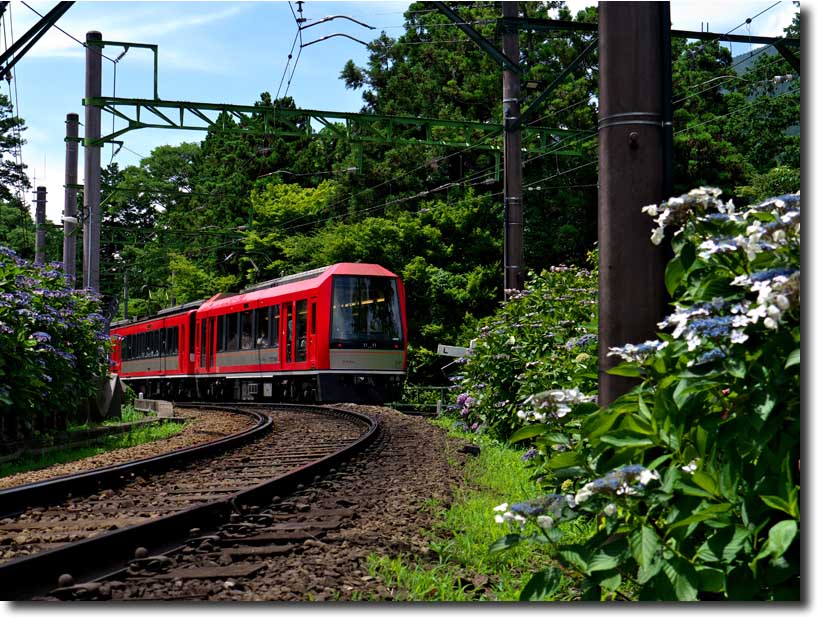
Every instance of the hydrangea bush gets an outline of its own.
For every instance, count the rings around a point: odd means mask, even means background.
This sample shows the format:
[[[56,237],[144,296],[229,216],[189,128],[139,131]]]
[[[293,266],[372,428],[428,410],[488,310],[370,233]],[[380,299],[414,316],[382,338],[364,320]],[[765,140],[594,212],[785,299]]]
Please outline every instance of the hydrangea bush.
[[[643,210],[657,223],[651,239],[659,244],[671,229],[674,255],[666,269],[666,284],[675,309],[660,325],[656,340],[610,350],[624,361],[611,372],[640,379],[639,384],[608,407],[582,416],[575,434],[564,433],[566,451],[553,456],[560,427],[540,422],[520,429],[510,440],[530,440],[534,446],[525,454],[540,474],[545,494],[532,500],[497,507],[496,521],[515,530],[492,546],[497,552],[525,540],[552,545],[557,564],[537,572],[522,593],[522,599],[546,599],[557,590],[565,573],[578,578],[585,599],[706,600],[794,600],[800,597],[800,194],[777,197],[741,210],[721,200],[719,190],[702,188]],[[560,524],[582,516],[597,524],[597,532],[583,543],[566,544]],[[571,412],[561,408],[563,419],[576,415],[577,405],[567,405]],[[548,411],[561,404],[543,399]]]
[[[96,394],[97,378],[107,375],[109,342],[98,296],[90,291],[81,290],[75,291],[57,263],[45,266],[34,265],[18,257],[12,250],[0,246],[0,439],[9,440],[29,436],[61,424],[85,399]]]
[[[532,420],[542,421],[547,411],[542,407],[545,400],[563,403],[548,413],[559,417],[564,414],[569,403],[584,397],[581,392],[596,390],[597,370],[596,302],[597,286],[596,271],[572,266],[558,266],[539,274],[529,273],[525,290],[513,293],[495,315],[486,320],[480,328],[470,356],[459,360],[461,367],[454,378],[458,395],[453,413],[459,417],[459,424],[463,430],[486,431],[504,440],[519,427]],[[596,257],[593,253],[588,259],[596,270]],[[564,392],[564,385],[572,385],[573,390]]]

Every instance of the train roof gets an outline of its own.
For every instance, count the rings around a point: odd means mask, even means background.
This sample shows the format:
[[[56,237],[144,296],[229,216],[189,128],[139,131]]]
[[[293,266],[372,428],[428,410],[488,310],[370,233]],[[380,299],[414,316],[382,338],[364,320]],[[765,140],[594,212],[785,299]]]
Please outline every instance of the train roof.
[[[111,328],[116,328],[134,325],[163,318],[167,318],[193,310],[198,309],[207,300],[201,299],[161,310],[152,316],[142,317],[114,322],[111,323]]]
[[[199,312],[206,313],[241,304],[254,302],[274,296],[287,295],[315,289],[321,285],[329,278],[335,275],[397,277],[394,273],[378,265],[362,263],[339,263],[333,265],[271,280],[250,287],[235,295],[218,295],[208,300],[199,308]]]

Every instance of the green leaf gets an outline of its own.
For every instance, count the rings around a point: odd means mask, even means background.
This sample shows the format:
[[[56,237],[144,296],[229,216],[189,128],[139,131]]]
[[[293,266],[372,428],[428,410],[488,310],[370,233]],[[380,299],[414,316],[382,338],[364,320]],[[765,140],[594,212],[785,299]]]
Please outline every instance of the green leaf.
[[[538,436],[550,430],[550,425],[539,423],[524,426],[512,434],[508,440],[510,444],[536,436]]]
[[[753,403],[753,409],[757,416],[764,422],[773,410],[777,402],[776,398],[769,393],[765,392],[763,400],[757,401]]]
[[[588,556],[588,552],[583,546],[577,545],[571,545],[558,550],[557,555],[570,565],[587,575],[589,574]]]
[[[522,536],[519,534],[509,534],[495,541],[488,550],[489,554],[495,554],[504,551],[513,547],[520,543]]]
[[[770,556],[775,559],[781,557],[788,549],[798,533],[798,523],[794,520],[786,520],[778,523],[771,528],[767,539],[760,552],[754,560],[754,563],[765,557]]]
[[[560,469],[582,465],[585,461],[584,455],[578,451],[568,451],[554,456],[545,463],[550,469]]]
[[[701,469],[697,469],[692,476],[692,481],[698,486],[713,496],[719,496],[719,486],[716,480],[712,476]]]
[[[787,359],[784,367],[787,368],[793,365],[800,364],[800,347],[791,352]]]
[[[601,442],[619,447],[632,447],[649,446],[654,445],[654,441],[649,438],[635,436],[629,433],[618,431],[608,435],[605,435],[600,438]]]
[[[724,572],[715,568],[704,566],[698,566],[696,570],[699,583],[699,589],[703,591],[718,593],[724,591],[726,580]]]
[[[616,591],[622,583],[622,577],[619,571],[614,569],[603,572],[597,572],[593,577],[600,586],[602,588],[609,591]]]
[[[519,601],[545,601],[550,599],[553,594],[557,591],[560,585],[562,576],[560,570],[550,567],[542,571],[535,573],[526,584],[520,594]]]
[[[693,566],[687,561],[678,557],[673,557],[672,559],[663,562],[663,571],[670,581],[674,588],[677,599],[681,601],[692,601],[697,600],[698,590],[698,576]]]
[[[765,504],[774,509],[782,511],[795,518],[798,517],[798,513],[794,513],[792,503],[778,496],[770,495],[763,495],[759,497]]]
[[[629,547],[627,541],[623,538],[612,543],[607,544],[598,550],[591,558],[589,562],[589,572],[596,572],[610,570],[619,566],[627,557],[626,553]]]
[[[641,584],[645,584],[659,572],[661,568],[660,539],[654,530],[650,527],[644,525],[639,529],[635,529],[629,537],[629,545],[632,556],[640,567],[638,575],[638,579]]]
[[[675,258],[670,260],[666,268],[665,275],[665,285],[669,295],[673,296],[682,279],[685,274],[685,268],[679,258]]]
[[[731,504],[727,503],[723,503],[710,506],[668,526],[666,531],[671,531],[677,528],[711,519],[715,517],[730,511],[732,508]]]
[[[640,366],[634,363],[626,362],[606,370],[606,373],[611,375],[629,377],[640,377],[642,373]]]

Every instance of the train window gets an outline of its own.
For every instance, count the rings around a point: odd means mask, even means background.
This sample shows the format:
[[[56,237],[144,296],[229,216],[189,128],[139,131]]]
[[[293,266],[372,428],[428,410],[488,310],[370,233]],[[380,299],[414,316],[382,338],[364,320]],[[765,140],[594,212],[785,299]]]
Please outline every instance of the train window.
[[[247,350],[253,348],[254,343],[253,338],[253,310],[247,310],[240,313],[240,348],[243,350]]]
[[[254,319],[255,317],[256,348],[265,348],[269,347],[271,343],[270,332],[270,318],[271,308],[269,307],[255,309]]]
[[[306,361],[307,337],[307,300],[296,301],[296,339],[295,362]]]
[[[179,332],[180,326],[176,326],[171,329],[172,334],[171,347],[171,353],[175,355],[179,353]]]
[[[159,343],[159,348],[160,356],[166,356],[168,353],[168,342],[169,336],[167,327],[159,330],[159,334],[160,338]]]
[[[225,316],[223,315],[217,318],[217,339],[216,348],[217,352],[221,352],[225,351]]]
[[[238,319],[240,314],[236,313],[231,313],[226,316],[226,326],[225,330],[226,344],[226,350],[231,351],[238,350],[239,338]]]
[[[200,367],[203,368],[205,367],[206,355],[207,331],[206,333],[206,321],[204,318],[201,322],[200,337]]]
[[[310,333],[315,336],[316,332],[316,304],[314,301],[311,305],[311,324]]]
[[[380,277],[334,276],[331,326],[331,338],[333,342],[367,343],[376,344],[393,344],[402,340],[402,327],[396,279]]]

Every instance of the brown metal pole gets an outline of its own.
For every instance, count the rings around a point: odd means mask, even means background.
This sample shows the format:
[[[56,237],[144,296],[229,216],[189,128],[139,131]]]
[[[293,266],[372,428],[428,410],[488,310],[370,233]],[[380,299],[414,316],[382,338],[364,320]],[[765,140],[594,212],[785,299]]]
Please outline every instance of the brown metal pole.
[[[42,265],[45,263],[46,220],[46,187],[40,185],[36,190],[35,228],[36,233],[35,238],[35,264]]]
[[[65,181],[63,219],[64,228],[63,251],[63,263],[65,273],[71,277],[72,281],[76,282],[76,239],[77,217],[77,187],[78,151],[78,135],[79,115],[75,113],[69,113],[66,117],[66,138]]]
[[[663,317],[664,285],[664,262],[662,249],[649,242],[653,221],[641,211],[643,206],[659,202],[663,197],[662,104],[663,65],[661,15],[663,2],[618,2],[602,1],[598,3],[599,19],[599,191],[598,232],[600,256],[599,279],[599,404],[605,407],[634,384],[632,380],[607,374],[606,370],[620,362],[620,358],[607,356],[610,347],[654,339],[658,323]]]
[[[519,290],[523,288],[523,232],[522,187],[521,136],[520,128],[511,131],[510,126],[520,117],[520,76],[509,67],[505,67],[503,73],[504,149],[504,203],[505,225],[504,254],[504,278],[505,298],[508,290]],[[519,61],[519,53],[518,32],[516,27],[510,25],[502,34],[503,52],[506,57],[515,62]],[[502,5],[503,18],[518,18],[518,3],[514,1],[504,1]]]
[[[84,204],[85,217],[83,282],[84,288],[99,292],[100,225],[101,221],[100,204],[101,181],[100,158],[100,145],[90,146],[89,143],[99,139],[101,134],[101,108],[86,102],[85,109]],[[102,51],[99,43],[102,39],[101,33],[94,31],[86,33],[86,72],[85,99],[97,98],[101,96],[102,75]]]

